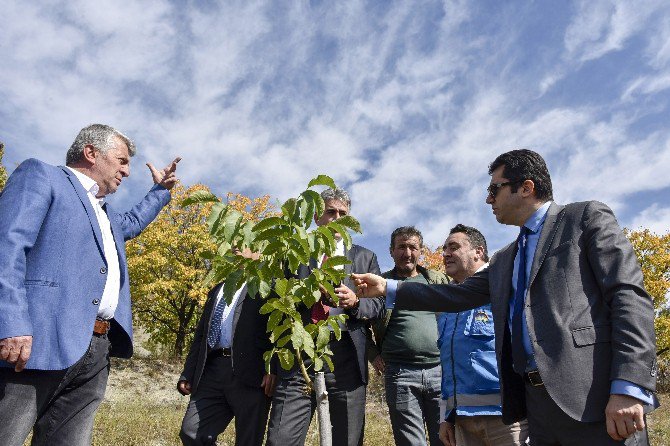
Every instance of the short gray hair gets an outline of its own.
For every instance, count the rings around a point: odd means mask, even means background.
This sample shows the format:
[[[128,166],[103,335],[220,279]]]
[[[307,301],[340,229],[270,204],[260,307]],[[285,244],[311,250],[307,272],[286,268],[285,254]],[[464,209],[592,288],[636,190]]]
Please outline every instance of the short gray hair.
[[[335,189],[329,188],[321,192],[321,196],[324,201],[335,200],[341,201],[342,203],[346,204],[347,208],[351,209],[351,200],[348,193],[345,190],[338,188]]]
[[[70,165],[78,162],[82,159],[85,146],[92,145],[103,154],[113,147],[113,138],[117,137],[127,145],[130,157],[134,156],[136,152],[136,147],[132,140],[122,133],[110,126],[102,124],[92,124],[82,129],[81,129],[75,140],[66,154],[66,165]]]

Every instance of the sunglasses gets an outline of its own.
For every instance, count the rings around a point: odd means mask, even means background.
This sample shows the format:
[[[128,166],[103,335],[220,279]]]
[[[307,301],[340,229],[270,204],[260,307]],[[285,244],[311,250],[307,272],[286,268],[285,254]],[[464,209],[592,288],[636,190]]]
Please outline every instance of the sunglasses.
[[[488,196],[494,198],[498,195],[497,194],[502,187],[510,185],[524,183],[522,182],[526,180],[514,180],[516,181],[511,181],[499,183],[492,183],[487,187]]]

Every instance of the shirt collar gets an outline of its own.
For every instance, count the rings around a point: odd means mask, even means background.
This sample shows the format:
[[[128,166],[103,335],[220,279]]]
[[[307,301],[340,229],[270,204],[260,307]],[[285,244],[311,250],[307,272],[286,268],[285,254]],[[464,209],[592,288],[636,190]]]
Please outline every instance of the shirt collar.
[[[486,263],[480,266],[475,273],[477,273],[487,268],[488,268],[489,264],[489,262],[486,262]]]
[[[104,203],[104,198],[97,198],[97,194],[99,191],[99,187],[96,181],[84,174],[73,168],[66,166],[76,177],[79,181],[84,189],[90,194],[99,202],[101,207]]]
[[[536,210],[524,224],[525,227],[533,233],[537,233],[543,224],[547,213],[550,206],[552,202],[547,200],[541,207]]]

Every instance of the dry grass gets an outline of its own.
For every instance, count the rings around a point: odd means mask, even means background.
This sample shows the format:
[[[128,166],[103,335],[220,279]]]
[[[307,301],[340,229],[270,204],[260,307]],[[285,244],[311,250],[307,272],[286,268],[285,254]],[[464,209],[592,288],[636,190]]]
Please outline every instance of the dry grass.
[[[188,399],[179,395],[175,390],[176,381],[180,371],[180,365],[145,359],[140,360],[120,361],[114,362],[105,400],[98,411],[95,424],[93,446],[179,446],[178,432]],[[394,444],[386,406],[383,396],[383,384],[380,378],[373,376],[368,389],[368,401],[366,409],[365,446],[385,446]],[[652,445],[663,445],[670,444],[670,410],[667,406],[670,402],[670,395],[664,394],[660,396],[663,405],[648,417]],[[234,445],[234,428],[231,424],[225,433],[219,437],[219,445]],[[318,446],[318,433],[313,421],[308,434],[306,445]]]

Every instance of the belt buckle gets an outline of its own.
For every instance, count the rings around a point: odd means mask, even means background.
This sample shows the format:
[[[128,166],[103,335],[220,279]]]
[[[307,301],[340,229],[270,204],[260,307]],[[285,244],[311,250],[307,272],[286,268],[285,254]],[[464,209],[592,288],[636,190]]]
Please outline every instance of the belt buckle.
[[[230,357],[232,356],[232,352],[231,348],[223,348],[221,351],[221,356],[226,357]]]
[[[543,384],[543,382],[538,370],[532,370],[534,371],[527,372],[528,382],[529,380],[530,384],[536,387],[544,385]]]

